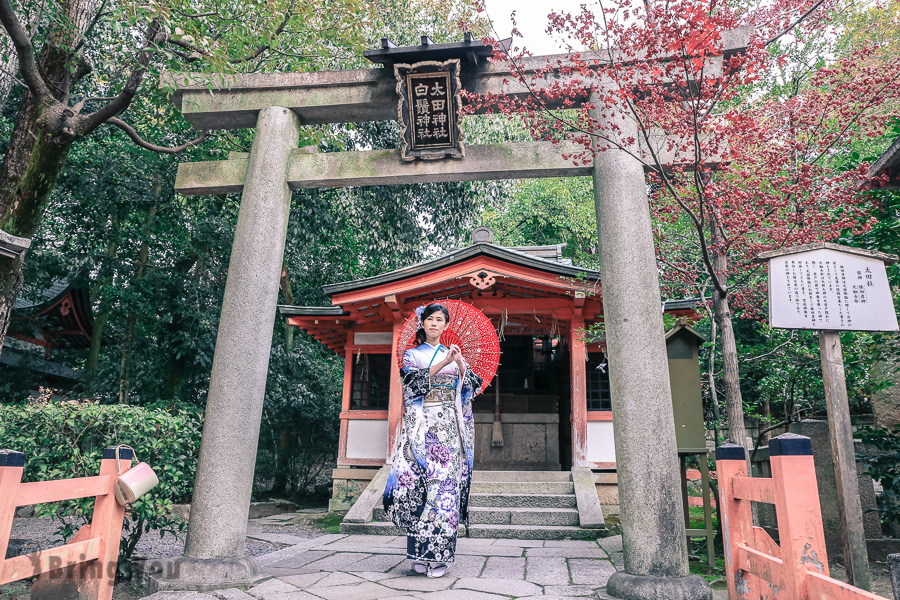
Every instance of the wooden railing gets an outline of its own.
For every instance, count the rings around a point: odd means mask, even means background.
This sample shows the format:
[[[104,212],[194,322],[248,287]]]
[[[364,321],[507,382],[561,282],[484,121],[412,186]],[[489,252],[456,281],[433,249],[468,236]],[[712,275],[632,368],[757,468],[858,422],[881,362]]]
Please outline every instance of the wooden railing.
[[[0,450],[0,585],[46,573],[64,578],[68,574],[62,570],[79,564],[77,587],[83,591],[81,597],[99,600],[110,600],[112,596],[125,509],[114,498],[113,485],[118,473],[115,448],[106,448],[103,452],[99,476],[27,483],[21,483],[26,455],[12,450]],[[20,506],[69,500],[96,497],[91,523],[81,528],[68,544],[12,558],[5,559],[16,508]],[[128,448],[119,448],[119,456],[123,471],[131,466],[133,451]]]
[[[727,444],[716,449],[717,469],[721,497],[720,514],[724,538],[728,600],[828,600],[887,600],[881,597],[830,577],[810,438],[788,433],[772,439],[769,444],[772,478],[748,477],[746,451],[739,445]],[[751,504],[755,501],[775,505],[779,542],[775,542],[764,529],[753,525]]]

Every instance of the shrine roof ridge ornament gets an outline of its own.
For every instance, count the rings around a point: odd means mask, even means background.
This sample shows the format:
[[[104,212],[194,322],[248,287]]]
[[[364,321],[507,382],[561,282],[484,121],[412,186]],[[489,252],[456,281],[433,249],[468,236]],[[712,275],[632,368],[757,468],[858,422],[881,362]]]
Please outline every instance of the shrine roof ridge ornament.
[[[817,242],[808,244],[773,250],[761,253],[753,261],[757,263],[762,263],[776,257],[824,249],[832,250],[874,259],[880,260],[887,265],[895,264],[898,260],[898,256],[894,254],[890,254],[877,251],[846,246],[829,242]]]
[[[398,47],[387,38],[381,38],[381,48],[363,51],[363,56],[374,63],[390,66],[397,63],[411,63],[423,61],[445,61],[451,59],[458,59],[465,65],[472,67],[487,63],[487,59],[493,54],[493,47],[480,40],[476,40],[470,32],[465,32],[463,42],[441,43],[436,44],[426,35],[421,36],[421,45]],[[511,38],[500,42],[501,46],[508,47]]]

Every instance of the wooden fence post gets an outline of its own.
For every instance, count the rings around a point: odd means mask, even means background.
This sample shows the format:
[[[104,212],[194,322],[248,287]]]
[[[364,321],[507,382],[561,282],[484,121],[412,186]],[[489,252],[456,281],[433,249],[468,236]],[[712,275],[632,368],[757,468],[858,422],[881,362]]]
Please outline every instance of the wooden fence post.
[[[751,502],[737,499],[734,493],[734,478],[748,476],[746,451],[744,447],[736,444],[724,444],[716,449],[716,465],[720,494],[720,526],[723,532],[724,549],[729,600],[747,600],[758,598],[761,590],[759,578],[741,568],[739,561],[741,554],[739,544],[752,544],[753,538]]]
[[[103,452],[99,476],[108,475],[111,481],[108,494],[96,498],[91,524],[92,536],[101,538],[98,561],[98,600],[111,600],[116,576],[118,555],[124,518],[125,507],[119,504],[114,495],[113,486],[118,473],[116,455],[117,447],[106,447]],[[130,448],[118,448],[119,460],[123,472],[131,468],[133,452]]]
[[[23,453],[12,450],[5,449],[0,451],[0,563],[5,558],[10,537],[11,529],[16,510],[16,499],[18,490],[23,474],[25,457]]]
[[[809,438],[798,434],[785,433],[770,440],[769,445],[771,467],[782,561],[785,569],[785,581],[789,598],[809,598],[808,577],[795,576],[806,569],[828,576],[829,572],[813,455]]]

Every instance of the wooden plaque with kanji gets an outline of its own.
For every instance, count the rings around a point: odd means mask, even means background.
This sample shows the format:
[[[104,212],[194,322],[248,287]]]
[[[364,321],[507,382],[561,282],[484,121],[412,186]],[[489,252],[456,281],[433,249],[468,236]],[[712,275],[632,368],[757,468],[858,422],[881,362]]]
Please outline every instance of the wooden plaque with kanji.
[[[459,74],[459,60],[454,59],[442,62],[429,61],[412,64],[395,64],[394,68],[399,99],[398,109],[402,136],[401,157],[405,162],[419,159],[464,158],[464,151],[459,114],[461,106]]]

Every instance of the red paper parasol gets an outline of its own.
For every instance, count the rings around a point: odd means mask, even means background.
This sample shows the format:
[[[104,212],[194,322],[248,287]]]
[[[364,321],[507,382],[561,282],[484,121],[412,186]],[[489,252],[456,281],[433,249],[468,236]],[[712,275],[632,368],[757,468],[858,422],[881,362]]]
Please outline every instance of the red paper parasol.
[[[450,316],[450,326],[441,336],[440,341],[445,347],[455,343],[461,348],[462,353],[470,368],[483,379],[482,390],[488,386],[495,374],[499,361],[500,352],[498,336],[494,327],[486,315],[477,308],[465,302],[457,300],[445,300],[438,302],[448,309]],[[406,350],[416,347],[415,334],[419,326],[419,316],[414,312],[406,321],[400,334],[397,353],[398,364],[402,367],[404,354]]]

